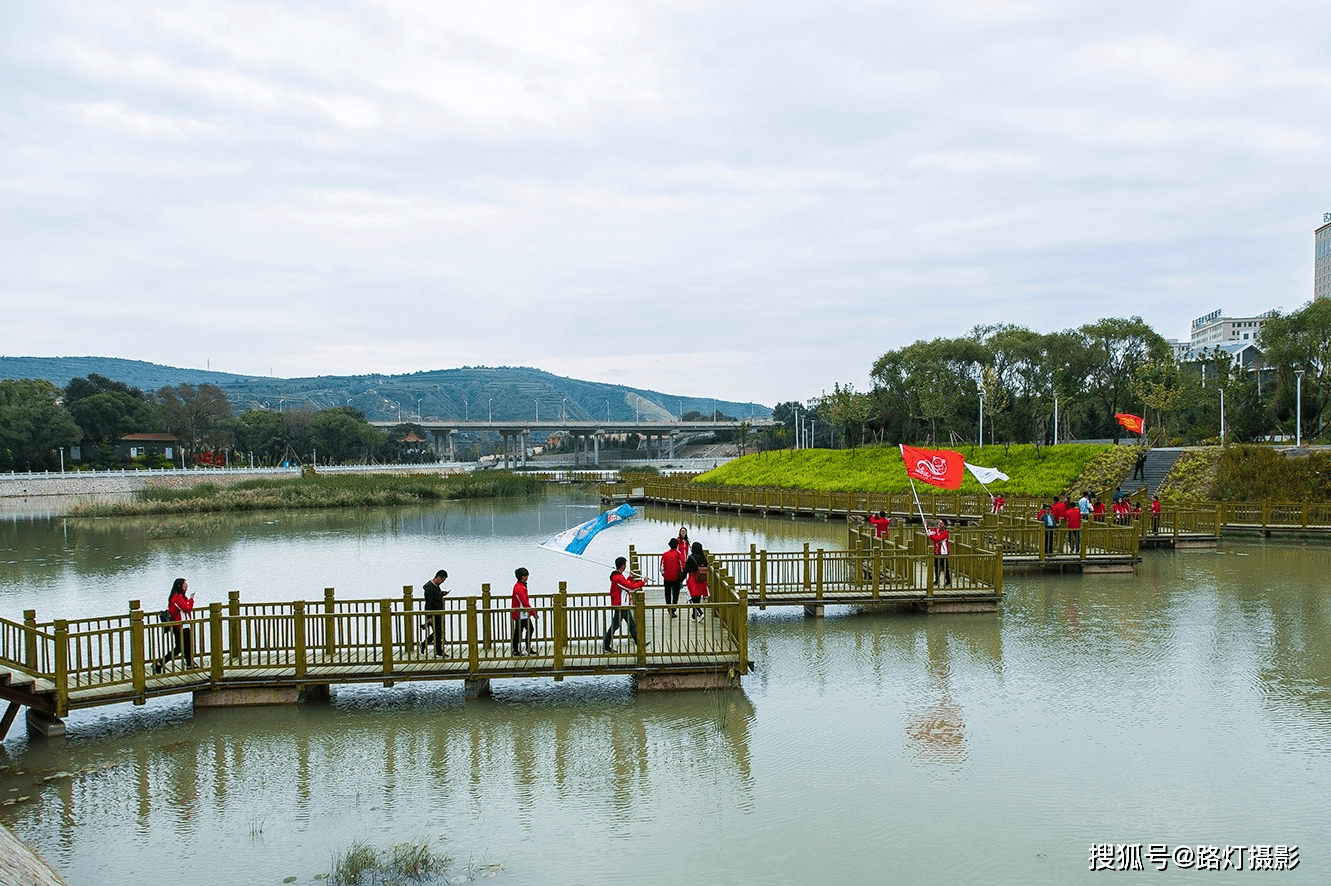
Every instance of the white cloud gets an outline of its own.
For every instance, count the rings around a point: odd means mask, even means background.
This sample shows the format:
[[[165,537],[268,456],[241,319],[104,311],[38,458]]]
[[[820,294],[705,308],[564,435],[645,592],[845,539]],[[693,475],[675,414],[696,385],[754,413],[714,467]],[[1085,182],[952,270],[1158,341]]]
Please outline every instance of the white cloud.
[[[316,5],[135,2],[94,7],[57,2],[14,9],[0,43],[0,124],[0,293],[8,312],[0,352],[44,354],[96,353],[262,374],[392,373],[465,364],[520,364],[691,395],[777,402],[851,382],[864,389],[870,365],[885,349],[998,321],[1056,330],[1111,315],[1140,314],[1169,336],[1216,306],[1240,314],[1302,303],[1311,293],[1311,232],[1331,205],[1323,164],[1331,129],[1330,24],[1312,3],[1147,5],[958,0],[936,3],[531,3],[330,2]]]

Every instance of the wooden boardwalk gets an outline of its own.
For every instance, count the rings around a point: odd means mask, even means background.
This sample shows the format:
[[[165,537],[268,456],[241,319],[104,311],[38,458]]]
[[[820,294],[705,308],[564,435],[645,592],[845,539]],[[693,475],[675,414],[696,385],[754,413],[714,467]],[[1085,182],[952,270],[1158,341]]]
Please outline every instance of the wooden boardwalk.
[[[0,725],[0,737],[8,731],[20,706],[53,720],[73,710],[176,694],[254,690],[324,691],[330,685],[455,679],[477,688],[496,678],[565,677],[629,674],[641,681],[666,681],[671,687],[734,685],[752,666],[747,657],[747,602],[721,570],[717,570],[703,619],[694,621],[683,611],[674,619],[664,605],[648,605],[640,594],[633,609],[643,644],[635,646],[623,624],[608,653],[601,648],[612,613],[606,595],[557,594],[533,597],[537,625],[531,654],[512,654],[509,599],[496,602],[484,590],[480,597],[447,599],[445,609],[429,614],[413,608],[410,587],[397,599],[338,601],[330,588],[322,601],[246,604],[232,591],[226,604],[213,604],[187,621],[190,665],[179,656],[159,670],[157,664],[174,644],[174,633],[132,601],[128,612],[116,616],[39,623],[30,609],[21,623],[0,619],[0,697],[11,703]],[[428,620],[437,618],[443,626],[442,657],[423,633]]]

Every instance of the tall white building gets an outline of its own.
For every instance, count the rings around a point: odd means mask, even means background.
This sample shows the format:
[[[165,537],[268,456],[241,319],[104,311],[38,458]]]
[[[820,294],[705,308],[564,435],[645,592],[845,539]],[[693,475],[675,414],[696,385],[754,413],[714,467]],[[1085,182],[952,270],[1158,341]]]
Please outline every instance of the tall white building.
[[[1331,297],[1331,213],[1324,213],[1324,224],[1315,230],[1315,256],[1314,299]]]

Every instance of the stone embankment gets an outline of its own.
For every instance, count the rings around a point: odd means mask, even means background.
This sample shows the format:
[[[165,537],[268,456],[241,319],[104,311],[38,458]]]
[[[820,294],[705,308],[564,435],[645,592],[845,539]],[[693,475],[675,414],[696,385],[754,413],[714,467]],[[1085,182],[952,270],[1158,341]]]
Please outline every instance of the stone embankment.
[[[5,826],[0,826],[0,883],[9,884],[23,884],[23,886],[68,886],[65,880],[32,850],[19,840]]]
[[[259,471],[237,470],[184,471],[129,471],[46,473],[42,474],[0,474],[0,498],[23,498],[69,496],[93,496],[132,493],[150,487],[184,488],[207,482],[225,485],[259,477],[273,478],[299,475],[298,469],[268,469]]]

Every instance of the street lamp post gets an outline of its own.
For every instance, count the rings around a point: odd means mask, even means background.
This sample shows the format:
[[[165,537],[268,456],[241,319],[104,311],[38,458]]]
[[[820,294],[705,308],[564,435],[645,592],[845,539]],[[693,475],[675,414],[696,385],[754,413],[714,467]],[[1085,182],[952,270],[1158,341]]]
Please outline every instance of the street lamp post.
[[[979,393],[979,424],[978,445],[983,447],[983,428],[984,406],[984,393],[982,389]]]
[[[539,423],[539,400],[535,400],[535,421]]]
[[[1225,415],[1225,403],[1224,401],[1225,389],[1220,386],[1219,391],[1220,417],[1219,415],[1220,435],[1220,442],[1223,447],[1226,442]]]
[[[469,421],[469,405],[467,400],[464,396],[464,421]]]
[[[1296,447],[1301,447],[1301,384],[1305,369],[1295,370],[1296,378]]]
[[[1058,445],[1059,404],[1058,396],[1055,392],[1053,397],[1054,403],[1054,416],[1053,439],[1053,445]]]
[[[563,397],[561,400],[561,421],[565,422],[567,421],[566,404],[567,398]]]
[[[421,411],[423,402],[423,398],[418,398],[418,409],[417,413],[418,417],[418,421],[423,421],[423,417]]]

